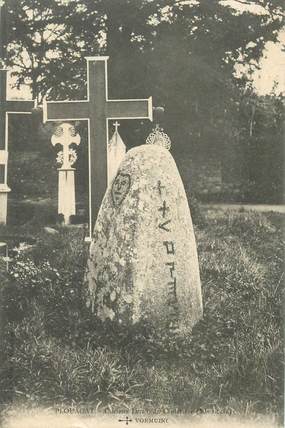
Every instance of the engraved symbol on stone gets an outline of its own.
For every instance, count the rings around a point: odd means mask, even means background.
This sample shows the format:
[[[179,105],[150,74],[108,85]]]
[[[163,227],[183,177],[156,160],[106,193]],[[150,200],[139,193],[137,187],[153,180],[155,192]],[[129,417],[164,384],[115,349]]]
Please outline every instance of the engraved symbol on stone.
[[[129,174],[118,173],[112,185],[112,189],[111,192],[113,203],[116,207],[120,206],[129,191],[131,183],[131,179]]]
[[[169,209],[171,208],[167,207],[166,201],[164,199],[162,207],[161,207],[157,210],[162,212],[163,219],[164,217],[165,219],[166,212],[170,210]]]
[[[166,265],[169,266],[171,277],[171,278],[175,278],[173,276],[173,274],[175,270],[175,263],[173,262],[167,262]]]
[[[175,252],[175,247],[174,242],[170,241],[164,241],[163,244],[166,248],[167,254],[173,254],[174,256]]]
[[[159,228],[164,230],[168,232],[172,231],[170,229],[166,227],[171,221],[172,220],[168,220],[164,222],[159,224]]]
[[[162,188],[164,188],[166,187],[162,185],[160,180],[159,179],[157,185],[158,191],[160,196],[162,196]]]
[[[170,292],[174,292],[172,293],[176,295],[176,278],[173,278],[173,281],[169,282],[168,283]]]
[[[169,282],[168,281],[169,289],[169,303],[174,305],[175,304],[177,303],[176,286],[176,278],[173,278],[173,281]]]

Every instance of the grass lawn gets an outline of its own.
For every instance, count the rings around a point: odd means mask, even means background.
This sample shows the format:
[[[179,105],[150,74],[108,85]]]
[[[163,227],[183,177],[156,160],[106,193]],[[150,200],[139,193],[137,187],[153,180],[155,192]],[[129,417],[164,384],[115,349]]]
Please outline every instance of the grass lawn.
[[[83,228],[60,228],[58,234],[48,234],[40,227],[0,227],[0,235],[13,242],[13,236],[26,236],[35,240],[36,245],[18,256],[11,265],[9,277],[2,273],[2,314],[5,322],[0,387],[2,404],[6,410],[19,406],[29,407],[91,404],[99,410],[143,409],[156,412],[174,411],[190,413],[211,413],[255,417],[262,414],[273,414],[281,421],[283,404],[283,347],[282,326],[283,266],[284,246],[282,232],[283,218],[281,214],[208,210],[196,230],[203,291],[204,319],[195,326],[192,336],[185,340],[156,332],[151,326],[138,325],[131,331],[118,330],[111,325],[102,325],[91,316],[85,305],[85,292],[81,285],[87,253]]]

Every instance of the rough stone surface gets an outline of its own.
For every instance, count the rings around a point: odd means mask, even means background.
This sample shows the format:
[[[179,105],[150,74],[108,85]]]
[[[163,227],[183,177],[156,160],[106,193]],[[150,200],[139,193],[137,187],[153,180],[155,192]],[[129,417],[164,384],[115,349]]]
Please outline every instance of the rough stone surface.
[[[90,249],[90,254],[85,277],[90,291],[89,302],[94,312],[103,320],[110,319],[119,323],[128,325],[146,319],[159,327],[178,330],[182,333],[189,333],[194,325],[202,316],[202,304],[200,279],[196,245],[191,217],[182,181],[172,156],[166,149],[157,146],[143,145],[129,151],[121,165],[115,178],[108,188],[102,203],[95,227]]]

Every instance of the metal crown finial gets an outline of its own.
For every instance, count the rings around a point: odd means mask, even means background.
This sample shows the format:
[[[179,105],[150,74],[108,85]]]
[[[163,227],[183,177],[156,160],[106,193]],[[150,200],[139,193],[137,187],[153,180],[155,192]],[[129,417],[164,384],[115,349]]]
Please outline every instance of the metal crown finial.
[[[149,135],[146,140],[146,144],[157,145],[165,148],[170,151],[171,145],[171,141],[168,135],[164,132],[163,133],[163,128],[162,128],[157,124],[153,130]]]

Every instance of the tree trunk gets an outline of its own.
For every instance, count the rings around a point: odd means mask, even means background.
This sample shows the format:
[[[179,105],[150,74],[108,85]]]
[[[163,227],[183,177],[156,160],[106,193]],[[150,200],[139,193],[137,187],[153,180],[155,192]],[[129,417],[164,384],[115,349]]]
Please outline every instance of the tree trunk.
[[[256,107],[254,103],[252,106],[252,108],[250,121],[249,134],[251,138],[253,134],[253,130],[254,120]]]

